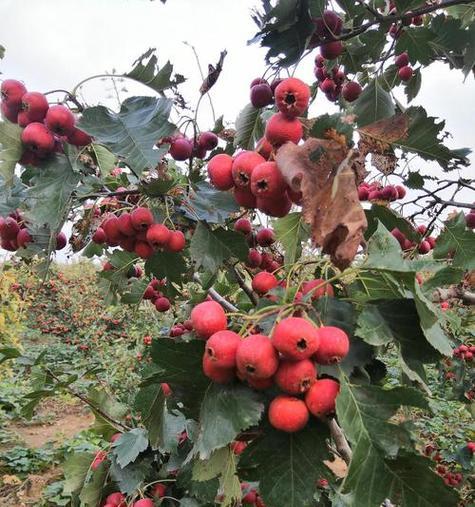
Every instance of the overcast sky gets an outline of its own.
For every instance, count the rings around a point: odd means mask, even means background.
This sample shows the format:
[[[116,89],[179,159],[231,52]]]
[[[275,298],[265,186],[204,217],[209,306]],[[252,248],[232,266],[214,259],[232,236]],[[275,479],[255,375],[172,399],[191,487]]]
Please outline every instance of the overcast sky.
[[[218,116],[224,114],[226,120],[232,122],[241,108],[249,101],[249,82],[264,71],[264,50],[257,45],[248,46],[246,42],[255,34],[256,28],[250,16],[251,9],[261,3],[257,0],[170,0],[164,5],[158,0],[0,0],[0,17],[2,26],[0,43],[6,47],[6,57],[0,62],[1,78],[16,78],[24,81],[28,89],[43,92],[58,88],[71,89],[77,82],[90,75],[116,70],[120,73],[130,70],[132,62],[149,47],[157,47],[161,64],[170,59],[178,72],[186,76],[187,82],[180,87],[190,104],[196,103],[201,80],[193,54],[183,41],[195,45],[205,70],[208,63],[216,63],[221,50],[227,49],[228,53],[220,80],[212,92],[213,103]],[[422,90],[413,104],[423,104],[430,115],[446,119],[446,129],[452,133],[451,147],[469,147],[475,150],[475,86],[471,76],[463,83],[463,74],[441,65],[436,65],[423,73]],[[83,92],[88,103],[93,104],[111,93],[110,84],[99,81],[85,85]],[[309,57],[299,68],[296,76],[313,83],[313,58]],[[320,95],[311,111],[314,115],[338,110]],[[211,117],[206,100],[199,118],[201,130],[212,127]],[[135,94],[151,94],[147,88],[126,83],[128,89]],[[437,165],[423,166],[425,171],[440,173]],[[465,174],[473,176],[473,169],[466,169]]]

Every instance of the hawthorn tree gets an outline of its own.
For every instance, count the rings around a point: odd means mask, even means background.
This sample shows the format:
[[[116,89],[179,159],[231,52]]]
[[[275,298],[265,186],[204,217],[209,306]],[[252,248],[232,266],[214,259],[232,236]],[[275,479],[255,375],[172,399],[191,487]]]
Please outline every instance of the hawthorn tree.
[[[264,0],[252,15],[259,29],[253,41],[268,49],[262,76],[251,82],[250,103],[243,108],[232,129],[221,116],[209,131],[196,123],[198,109],[225,70],[225,50],[203,81],[194,110],[189,108],[178,87],[184,80],[168,62],[160,68],[154,51],[148,50],[121,79],[132,79],[149,87],[156,96],[128,97],[117,111],[81,103],[78,92],[87,79],[70,91],[32,92],[14,78],[2,82],[0,233],[3,247],[46,274],[53,252],[66,247],[103,263],[98,275],[107,300],[115,304],[152,305],[163,314],[163,326],[154,333],[133,408],[122,405],[109,393],[95,389],[85,396],[74,388],[78,376],[40,358],[21,357],[44,373],[27,398],[25,414],[32,414],[39,400],[66,388],[90,406],[96,417],[95,431],[112,443],[95,455],[76,453],[65,464],[66,490],[75,505],[194,506],[266,505],[270,507],[339,506],[456,506],[459,478],[435,473],[432,449],[419,449],[408,424],[413,409],[430,411],[425,367],[453,356],[459,363],[456,382],[460,400],[473,404],[473,343],[463,344],[464,333],[445,312],[450,299],[473,305],[467,273],[475,268],[475,204],[458,199],[459,192],[475,189],[474,181],[461,175],[470,150],[446,147],[444,125],[422,107],[409,106],[420,90],[424,67],[440,61],[470,81],[475,62],[475,2],[471,0],[422,1]],[[398,387],[385,388],[387,353],[395,356],[400,379]],[[329,100],[335,104],[335,114],[310,117],[309,105]],[[421,160],[439,164],[441,178],[419,173],[416,163]],[[315,83],[299,80],[299,67],[314,59]],[[17,348],[2,347],[1,360],[15,359],[22,354]],[[343,479],[332,472],[338,460],[347,466]],[[403,87],[408,105],[395,98],[395,91]],[[462,452],[468,461],[475,447],[470,442]],[[61,231],[67,221],[73,228],[69,238]],[[447,209],[454,210],[444,224],[440,219]],[[94,369],[81,373],[93,378]]]

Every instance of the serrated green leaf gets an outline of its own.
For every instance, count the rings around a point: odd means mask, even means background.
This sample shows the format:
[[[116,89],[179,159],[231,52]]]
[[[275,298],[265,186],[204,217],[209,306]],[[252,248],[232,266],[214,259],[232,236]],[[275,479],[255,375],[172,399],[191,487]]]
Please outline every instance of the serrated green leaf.
[[[111,395],[105,391],[93,388],[88,391],[88,397],[94,406],[100,408],[102,412],[106,414],[113,420],[119,421],[127,414],[128,410],[127,406],[119,402]],[[115,427],[111,425],[110,421],[102,417],[100,413],[93,409],[92,410],[95,416],[95,421],[93,427],[95,432],[108,439],[118,430]]]
[[[304,221],[300,212],[293,212],[282,218],[273,221],[273,226],[276,236],[277,241],[281,243],[284,248],[286,264],[293,264],[300,257],[302,250],[302,242],[308,240],[310,232],[309,227]]]
[[[325,139],[325,133],[330,129],[336,130],[339,134],[343,134],[349,146],[352,142],[354,130],[351,124],[342,120],[342,116],[339,114],[334,114],[330,115],[326,113],[326,114],[317,117],[309,133],[309,137],[315,137]]]
[[[128,304],[135,305],[141,302],[145,291],[148,285],[148,280],[139,279],[133,281],[129,287],[129,291],[122,294],[121,299],[122,304]]]
[[[143,424],[148,431],[148,436],[152,449],[154,450],[158,449],[160,442],[160,427],[162,423],[165,406],[165,397],[162,389],[159,383],[155,384],[149,385],[140,389],[136,396],[134,405],[136,409],[141,415],[141,420]]]
[[[429,65],[435,56],[435,52],[431,42],[435,40],[437,36],[428,28],[422,27],[412,28],[405,29],[403,37],[399,37],[396,44],[396,54],[407,52],[411,63],[418,62],[423,65]]]
[[[109,175],[116,164],[117,159],[115,155],[106,148],[105,147],[95,143],[91,143],[91,147],[94,153],[98,167],[102,176],[105,177]]]
[[[393,338],[392,332],[388,324],[380,314],[376,305],[367,305],[363,309],[358,318],[357,323],[356,334],[366,342],[374,346],[384,345],[391,342]]]
[[[145,270],[147,274],[151,274],[160,279],[165,278],[170,282],[181,284],[183,275],[187,269],[186,262],[183,256],[177,253],[161,251],[157,251],[145,262]]]
[[[103,461],[96,470],[90,471],[87,476],[82,489],[79,495],[80,502],[81,507],[95,507],[99,505],[108,475],[109,466],[107,461]]]
[[[395,107],[390,94],[384,90],[380,83],[375,79],[370,82],[364,89],[360,96],[354,103],[354,111],[357,117],[357,123],[360,128],[382,119],[391,117],[394,113]]]
[[[368,272],[361,272],[358,276],[354,283],[349,287],[351,298],[361,303],[385,299],[400,299],[406,296],[403,286],[391,273],[383,272],[374,273]]]
[[[396,227],[409,239],[413,241],[420,241],[420,235],[415,231],[414,227],[407,219],[400,215],[390,208],[389,207],[373,204],[370,210],[364,210],[368,221],[368,228],[365,235],[368,238],[372,236],[376,230],[378,225],[378,221],[382,223],[389,232]]]
[[[407,99],[408,103],[412,101],[418,94],[420,90],[422,82],[422,77],[421,72],[419,68],[414,70],[413,75],[409,82],[406,85],[404,89]]]
[[[420,173],[412,171],[413,172],[409,171],[407,176],[405,180],[404,181],[404,185],[412,189],[422,189],[424,186],[425,181],[425,177],[420,174]]]
[[[425,281],[422,285],[422,290],[426,293],[430,293],[436,289],[442,287],[458,283],[462,280],[464,272],[463,269],[450,266],[446,266],[438,271],[430,278]]]
[[[113,479],[118,485],[121,492],[128,495],[134,494],[140,486],[146,482],[147,477],[150,477],[150,473],[152,468],[153,458],[152,456],[141,456],[134,462],[123,468],[118,464],[116,456],[112,454],[111,459],[111,463],[110,472]],[[154,475],[154,481],[156,478]]]
[[[226,260],[233,258],[240,260],[245,260],[249,249],[244,236],[242,234],[220,228],[213,230],[199,223],[193,235],[190,245],[190,251],[192,258],[196,264],[196,269],[202,267],[211,273],[215,273],[224,262]]]
[[[255,143],[264,134],[264,128],[262,120],[260,116],[261,109],[255,108],[250,103],[242,109],[237,118],[235,124],[236,132],[234,140],[234,147],[240,147],[246,150],[250,150],[254,149]]]
[[[225,386],[211,383],[207,390],[201,406],[199,425],[199,430],[193,452],[199,455],[201,459],[208,459],[212,452],[229,444],[242,431],[258,423],[264,410],[264,406],[261,402],[258,394],[245,386],[239,385]]]
[[[158,139],[170,135],[176,129],[168,120],[172,104],[170,99],[147,97],[130,97],[123,102],[119,113],[113,112],[103,106],[96,106],[85,110],[79,122],[79,127],[95,138],[97,142],[104,145],[114,154],[121,157],[137,176],[141,175],[144,170],[155,168],[166,152],[166,148],[154,148]]]
[[[207,460],[195,460],[193,464],[192,475],[192,480],[201,482],[207,481],[220,476],[227,464],[227,462],[230,458],[230,447],[223,447],[213,452]]]
[[[23,148],[21,140],[21,134],[23,129],[17,125],[6,120],[0,122],[0,143],[1,147],[0,156],[0,174],[3,178],[7,186],[10,186],[13,182],[14,171],[17,163],[21,157],[23,152]]]
[[[149,444],[148,433],[145,429],[139,428],[135,428],[122,434],[121,437],[112,444],[112,453],[117,457],[117,462],[121,468],[123,468],[132,462],[134,462],[139,454],[146,450]]]
[[[83,485],[94,457],[94,453],[74,453],[66,459],[63,465],[65,480],[63,490],[64,494],[69,495],[79,491]]]

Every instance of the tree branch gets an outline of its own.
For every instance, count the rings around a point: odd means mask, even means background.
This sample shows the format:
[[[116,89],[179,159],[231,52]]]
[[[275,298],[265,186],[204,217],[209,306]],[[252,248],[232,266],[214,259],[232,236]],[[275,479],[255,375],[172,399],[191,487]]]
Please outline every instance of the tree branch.
[[[212,299],[217,302],[227,310],[231,312],[237,312],[240,310],[222,296],[214,289],[210,288],[207,292]],[[193,280],[201,285],[201,281],[197,273],[194,273]]]
[[[334,417],[326,419],[326,422],[330,430],[331,435],[336,445],[336,448],[338,452],[347,465],[349,465],[352,457],[352,451],[347,440],[345,435]]]
[[[252,290],[246,283],[244,279],[237,269],[236,266],[233,266],[233,271],[236,277],[238,283],[241,288],[247,295],[251,301],[254,306],[257,306],[258,302],[258,300],[255,294]]]

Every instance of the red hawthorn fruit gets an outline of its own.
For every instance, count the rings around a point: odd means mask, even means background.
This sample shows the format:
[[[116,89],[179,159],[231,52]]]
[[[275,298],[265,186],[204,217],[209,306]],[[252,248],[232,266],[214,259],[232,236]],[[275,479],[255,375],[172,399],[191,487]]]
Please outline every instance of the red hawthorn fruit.
[[[323,58],[330,60],[334,59],[341,55],[344,47],[342,41],[333,41],[320,46],[320,53]]]
[[[401,186],[402,185],[397,185],[396,188],[398,195],[398,199],[401,199],[405,197],[406,195],[406,191],[405,187]]]
[[[144,498],[135,502],[132,507],[154,507],[154,501],[149,498]]]
[[[430,252],[431,248],[431,247],[430,243],[426,240],[422,240],[418,247],[418,252],[423,255],[424,255]]]
[[[249,336],[240,342],[236,354],[236,364],[239,373],[246,378],[257,378],[264,379],[272,377],[277,370],[279,363],[278,354],[271,341],[267,336],[260,334],[255,334]]]
[[[325,10],[322,15],[322,17],[316,18],[312,20],[315,25],[315,31],[317,35],[320,39],[331,38],[338,36],[341,32],[343,26],[343,22],[340,16],[336,12],[329,10]]]
[[[334,297],[334,290],[331,284],[327,283],[324,279],[316,279],[304,283],[302,286],[302,291],[304,295],[308,294],[308,293],[312,292],[311,300],[315,300],[325,296]]]
[[[275,104],[279,111],[289,117],[296,117],[302,115],[308,107],[310,96],[310,89],[306,83],[296,78],[286,78],[275,88]]]
[[[247,261],[247,265],[252,268],[256,268],[261,266],[262,262],[262,256],[259,251],[258,251],[254,249],[250,249],[248,255]]]
[[[177,161],[183,161],[187,160],[192,156],[193,150],[193,143],[188,139],[184,137],[180,137],[173,139],[170,146],[169,153],[172,158]]]
[[[220,368],[227,369],[233,369],[236,365],[236,352],[238,347],[241,342],[241,337],[236,333],[227,330],[223,330],[215,333],[207,340],[206,344],[205,353],[208,357],[210,361]]]
[[[16,251],[18,248],[18,244],[17,246],[16,240],[10,240],[2,239],[1,242],[1,248],[8,251]]]
[[[339,393],[340,387],[339,383],[333,379],[325,378],[316,381],[307,392],[305,398],[305,403],[310,413],[317,417],[328,415],[335,412],[335,400]]]
[[[234,225],[234,230],[238,232],[240,232],[246,235],[250,233],[252,230],[252,225],[249,219],[242,217],[237,220]]]
[[[154,251],[153,249],[148,242],[142,241],[137,241],[135,244],[134,248],[134,252],[140,257],[144,259],[148,259],[149,258],[153,255]]]
[[[261,155],[253,151],[242,151],[234,160],[232,166],[232,174],[235,186],[237,187],[244,188],[250,188],[251,175],[255,167],[266,161]]]
[[[135,248],[136,240],[136,238],[132,237],[122,237],[119,242],[119,246],[124,250],[128,252],[134,252]]]
[[[256,199],[256,204],[258,209],[269,216],[279,218],[286,216],[290,211],[292,206],[292,202],[288,196],[287,192],[286,192],[276,197],[268,198],[260,197]]]
[[[309,412],[304,402],[297,398],[284,395],[279,395],[270,402],[268,413],[269,423],[276,429],[290,433],[299,431],[305,427],[309,418]]]
[[[173,337],[177,337],[183,335],[185,332],[185,330],[181,327],[177,325],[175,326],[173,326],[170,331],[170,336]]]
[[[317,363],[325,365],[338,363],[348,354],[350,343],[347,334],[340,328],[332,326],[323,326],[318,328],[319,346],[313,357],[317,362]]]
[[[388,185],[381,190],[381,194],[382,198],[388,201],[393,201],[397,199],[398,197],[398,193],[397,189],[393,186],[392,185]]]
[[[398,228],[395,228],[391,230],[391,233],[399,243],[401,245],[401,249],[404,245],[405,240],[406,242],[406,238],[405,236]]]
[[[411,79],[413,74],[413,70],[412,67],[408,66],[404,66],[399,69],[398,74],[401,80],[406,82],[410,80]]]
[[[45,117],[49,107],[48,101],[44,95],[38,92],[28,92],[23,95],[22,100],[22,113],[25,113],[27,123],[23,124],[18,119],[18,123],[23,127],[30,123],[35,122],[42,122]]]
[[[273,100],[273,93],[271,87],[266,83],[261,83],[253,86],[250,91],[250,100],[253,107],[257,108],[261,108],[266,106],[272,104]]]
[[[327,78],[320,84],[320,88],[322,92],[326,94],[334,91],[336,87],[335,83],[331,78]]]
[[[407,66],[409,65],[409,61],[408,54],[405,52],[396,56],[395,60],[395,64],[398,68],[402,68]]]
[[[325,63],[325,59],[319,54],[318,53],[315,57],[315,61],[314,62],[316,67],[319,68],[323,68]]]
[[[362,87],[361,86],[358,82],[354,81],[349,81],[343,85],[342,91],[342,95],[345,100],[349,102],[352,102],[356,100],[360,95],[362,91]]]
[[[227,326],[227,317],[221,305],[214,301],[205,301],[195,306],[191,312],[191,321],[195,332],[200,338],[208,339],[210,336],[219,331],[226,330]]]
[[[324,81],[327,76],[327,74],[324,68],[322,67],[316,67],[314,70],[314,72],[316,79],[320,82]]]
[[[230,446],[232,450],[235,455],[240,455],[243,453],[247,446],[248,445],[247,442],[241,441],[233,441]]]
[[[275,94],[275,90],[280,83],[284,81],[285,78],[282,78],[278,77],[274,79],[270,85],[270,86],[272,90],[273,94]]]
[[[436,238],[430,236],[426,238],[426,242],[427,240],[431,247],[431,249],[434,249],[436,245]]]
[[[177,230],[171,231],[166,247],[167,250],[176,253],[181,251],[185,248],[186,242],[185,236],[182,231]]]
[[[116,507],[127,507],[126,504],[126,499],[124,495],[122,493],[118,492],[111,493],[113,494],[108,495],[105,502]]]
[[[300,361],[281,360],[277,371],[274,376],[274,381],[279,388],[286,393],[296,395],[306,392],[316,380],[317,371],[313,362],[309,359],[305,359]]]
[[[130,237],[136,236],[137,232],[133,225],[132,218],[130,213],[124,212],[118,217],[118,221],[117,225],[120,232],[122,235]]]
[[[258,77],[258,78],[253,79],[250,84],[250,88],[252,88],[257,85],[260,84],[268,84],[267,80],[266,80],[262,78]]]
[[[191,320],[190,319],[186,319],[183,324],[186,330],[190,331],[193,330],[193,324]]]
[[[5,102],[1,102],[0,105],[2,116],[12,123],[17,123],[19,111],[19,106],[15,106],[9,107]]]
[[[102,450],[101,450],[96,453],[96,454],[91,464],[91,469],[95,471],[99,468],[100,464],[107,459],[107,452]]]
[[[119,228],[119,219],[115,215],[111,215],[102,222],[101,227],[105,233],[107,242],[117,242],[123,237]]]
[[[274,162],[264,162],[255,167],[251,175],[251,181],[250,185],[252,193],[257,197],[273,198],[277,198],[285,192],[287,185],[276,163]]]
[[[154,248],[161,248],[166,245],[170,238],[171,231],[165,225],[161,224],[152,224],[148,229],[146,235],[146,239],[150,244]]]
[[[466,226],[471,229],[475,229],[475,213],[469,213],[465,215]]]
[[[131,218],[133,227],[138,231],[142,231],[146,230],[149,226],[153,224],[154,220],[152,212],[148,208],[142,207],[138,207],[131,212]]]
[[[160,312],[165,312],[170,309],[171,305],[169,300],[165,297],[158,297],[155,301],[155,308]]]
[[[265,294],[276,287],[277,287],[278,283],[277,278],[273,274],[263,271],[261,271],[254,276],[252,282],[252,288],[257,294],[261,295]]]
[[[57,235],[56,239],[56,243],[55,248],[56,251],[61,250],[67,245],[67,238],[64,232],[61,232]]]
[[[307,320],[299,317],[288,317],[279,322],[274,329],[272,336],[272,342],[275,348],[281,353],[284,358],[295,361],[306,359],[310,358],[321,347],[319,329]]]
[[[466,446],[468,450],[472,455],[475,454],[475,442],[467,442],[467,444]]]
[[[232,172],[233,158],[225,153],[219,154],[211,158],[207,165],[208,174],[212,185],[219,190],[229,190],[234,186],[234,182]]]
[[[110,442],[113,443],[117,441],[122,435],[122,433],[115,433],[115,435],[114,433],[110,439]]]
[[[423,224],[422,224],[418,226],[417,225],[416,230],[419,234],[424,235],[427,231],[427,226],[426,226]]]
[[[8,240],[12,240],[16,239],[18,234],[20,230],[20,227],[18,223],[15,219],[11,217],[7,217],[0,222],[0,235],[3,239]]]
[[[235,187],[234,190],[234,197],[237,203],[241,206],[246,208],[251,209],[255,208],[257,204],[257,200],[253,193],[251,192],[249,188]]]
[[[268,389],[273,386],[274,382],[272,377],[266,378],[265,379],[255,378],[247,376],[243,376],[243,379],[247,382],[250,387],[256,390],[260,391]]]
[[[262,228],[257,232],[256,236],[256,240],[260,247],[268,247],[274,243],[275,241],[275,235],[273,229],[269,228]]]
[[[72,132],[67,136],[67,140],[69,144],[80,147],[89,145],[93,141],[92,137],[82,130],[78,128],[74,128]]]
[[[166,492],[167,488],[166,484],[162,483],[158,483],[154,485],[153,485],[151,493],[152,496],[156,498],[161,498],[165,496],[166,496]]]
[[[216,134],[212,132],[208,131],[201,133],[198,138],[198,143],[199,147],[200,147],[207,151],[212,150],[216,148],[218,144],[218,138]]]
[[[235,372],[234,368],[222,368],[216,365],[207,354],[203,355],[202,365],[204,374],[214,382],[220,384],[225,384],[231,382],[235,376]]]
[[[42,156],[52,152],[54,148],[55,142],[54,137],[50,130],[42,123],[34,122],[26,126],[21,135],[21,141],[27,148],[37,155]]]
[[[2,101],[10,108],[20,108],[22,100],[23,95],[27,92],[26,87],[19,81],[11,79],[8,79],[2,82],[0,90]]]
[[[103,227],[98,227],[92,237],[92,241],[97,244],[104,244],[107,238],[105,231],[101,228]]]
[[[171,396],[173,392],[171,388],[168,383],[160,383],[161,389],[165,397],[167,397]]]
[[[359,186],[358,189],[358,197],[360,201],[364,201],[368,200],[369,196],[369,189],[366,187]]]
[[[60,105],[52,105],[47,111],[45,119],[45,123],[50,131],[59,136],[68,136],[73,132],[75,125],[75,118],[72,112],[66,106]]]
[[[204,159],[206,156],[207,151],[206,150],[205,148],[201,146],[197,143],[196,143],[193,145],[192,156],[200,159]]]
[[[270,144],[277,147],[287,142],[292,142],[297,145],[303,135],[303,128],[301,122],[296,118],[290,118],[280,112],[270,117],[266,124],[265,131],[265,137]]]
[[[268,160],[270,157],[272,153],[273,149],[272,145],[269,143],[265,137],[262,137],[256,144],[256,146],[255,151],[265,158],[264,159]]]
[[[21,228],[16,237],[16,240],[19,247],[24,248],[31,242],[32,242],[32,237],[26,228],[22,229]]]

